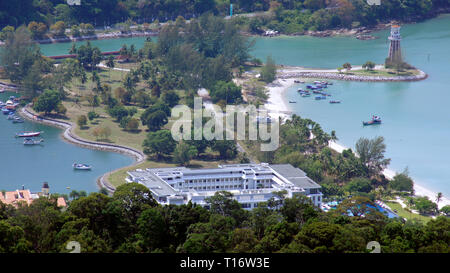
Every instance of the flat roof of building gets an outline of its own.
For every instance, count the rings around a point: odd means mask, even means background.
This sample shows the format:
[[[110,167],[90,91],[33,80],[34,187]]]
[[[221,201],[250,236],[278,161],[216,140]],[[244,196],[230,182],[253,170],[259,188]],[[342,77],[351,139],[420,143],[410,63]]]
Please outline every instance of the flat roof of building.
[[[289,181],[293,183],[296,187],[303,188],[320,188],[321,186],[308,177],[303,177],[301,178],[290,178]]]
[[[150,171],[139,171],[135,170],[137,171],[132,171],[128,172],[131,176],[137,177],[137,181],[138,181],[159,196],[165,196],[177,194],[178,192],[172,187],[163,180]]]
[[[275,165],[270,165],[271,168],[278,173],[284,177],[289,179],[290,178],[302,177],[306,177],[306,173],[301,170],[301,169],[293,167],[292,165],[288,164],[273,164]]]
[[[295,186],[301,188],[320,188],[321,186],[308,177],[307,177],[305,172],[298,168],[296,168],[289,164],[277,164],[271,165],[263,163],[261,164],[239,164],[221,165],[217,168],[195,169],[189,169],[184,167],[166,168],[157,168],[142,170],[129,171],[128,173],[134,177],[134,180],[146,186],[158,196],[166,196],[180,194],[180,191],[175,189],[167,183],[164,179],[178,173],[182,173],[183,177],[187,178],[198,175],[208,178],[212,174],[236,171],[237,172],[243,171],[268,172],[275,172],[292,183]]]
[[[308,177],[307,177],[305,172],[298,168],[296,168],[289,164],[273,164],[275,165],[270,165],[271,168],[278,173],[291,182],[296,186],[302,188],[320,188],[321,186]]]

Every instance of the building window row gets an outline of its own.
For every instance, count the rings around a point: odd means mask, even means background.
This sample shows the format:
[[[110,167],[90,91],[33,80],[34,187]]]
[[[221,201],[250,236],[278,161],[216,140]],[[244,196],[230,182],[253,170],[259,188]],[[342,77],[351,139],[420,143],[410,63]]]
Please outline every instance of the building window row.
[[[216,182],[228,182],[237,181],[241,181],[241,178],[220,178],[215,179],[205,179],[187,180],[184,182],[189,183],[191,184],[194,183],[199,183]]]
[[[186,188],[200,191],[203,190],[218,190],[225,189],[223,190],[229,189],[227,190],[236,189],[241,189],[244,187],[241,185],[224,185],[220,186],[203,186],[195,187],[189,186],[191,187],[184,187]]]

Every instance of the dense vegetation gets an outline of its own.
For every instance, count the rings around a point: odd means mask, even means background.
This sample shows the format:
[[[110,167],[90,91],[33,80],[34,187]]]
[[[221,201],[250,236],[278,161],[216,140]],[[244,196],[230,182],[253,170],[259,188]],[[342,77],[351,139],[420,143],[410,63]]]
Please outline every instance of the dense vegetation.
[[[95,109],[103,106],[107,114],[126,132],[130,134],[140,133],[140,123],[150,132],[141,149],[152,158],[172,160],[180,164],[186,164],[193,158],[199,159],[206,151],[219,154],[217,159],[234,159],[237,154],[236,144],[232,141],[192,141],[179,146],[162,130],[168,124],[171,113],[171,108],[180,103],[192,106],[195,93],[198,88],[208,88],[213,102],[223,105],[242,103],[241,88],[232,82],[233,71],[243,66],[249,58],[249,50],[253,43],[240,34],[235,23],[206,14],[188,24],[181,19],[162,28],[157,42],[147,41],[142,49],[136,50],[134,45],[128,46],[124,45],[120,50],[119,57],[127,64],[133,64],[133,69],[123,74],[119,86],[113,89],[101,75],[103,69],[97,66],[103,61],[108,68],[114,68],[118,63],[110,57],[104,59],[99,49],[88,42],[78,47],[72,46],[70,53],[76,54],[76,58],[64,59],[56,67],[52,61],[42,56],[32,38],[32,34],[25,26],[7,34],[5,48],[1,53],[0,60],[4,65],[4,73],[12,82],[22,86],[25,97],[32,101],[34,110],[48,115],[52,113],[64,115],[68,112],[63,102],[79,108],[83,101],[93,108],[83,113],[77,113],[75,121],[81,130],[87,130],[88,120],[92,124],[97,123],[99,116]],[[92,133],[96,140],[107,140],[112,133],[109,127],[97,126]],[[83,91],[77,94],[72,89],[80,83],[83,87]]]
[[[287,200],[283,194],[250,212],[242,209],[229,193],[221,192],[210,198],[208,209],[189,204],[181,206],[159,206],[143,185],[129,184],[118,187],[112,198],[100,193],[71,195],[69,209],[61,211],[52,199],[41,198],[29,206],[11,207],[0,203],[0,252],[64,252],[67,241],[75,240],[81,243],[83,252],[363,252],[368,241],[380,241],[383,252],[449,252],[449,218],[440,217],[425,224],[412,221],[390,220],[370,208],[375,199],[391,199],[395,194],[404,196],[410,207],[425,215],[449,214],[449,206],[439,212],[435,203],[427,198],[413,198],[413,182],[406,172],[399,174],[390,182],[380,173],[390,162],[384,155],[386,147],[382,137],[371,139],[361,138],[356,144],[355,152],[349,149],[339,155],[328,148],[328,141],[337,139],[335,133],[326,134],[316,122],[295,116],[280,127],[280,148],[273,152],[259,152],[259,143],[245,142],[248,151],[261,162],[289,163],[304,170],[309,177],[321,184],[325,199],[343,201],[337,209],[326,213],[311,205],[308,199],[299,196]],[[251,19],[225,20],[207,13],[187,23],[182,17],[162,28],[157,42],[147,41],[141,50],[125,46],[120,49],[120,58],[133,67],[122,78],[119,86],[113,88],[101,77],[102,69],[97,66],[102,60],[109,69],[119,64],[111,58],[103,59],[99,49],[88,42],[77,48],[73,46],[70,53],[77,54],[77,58],[64,60],[57,66],[41,55],[33,39],[41,38],[47,27],[57,36],[63,35],[64,21],[71,23],[90,22],[93,11],[98,18],[110,19],[139,18],[142,11],[147,9],[147,16],[157,9],[156,19],[179,15],[176,4],[185,1],[160,1],[156,8],[153,1],[140,1],[142,7],[134,10],[133,1],[97,1],[95,8],[87,2],[82,16],[71,18],[77,7],[67,7],[60,1],[33,1],[26,15],[16,18],[14,12],[2,13],[0,20],[15,20],[20,23],[36,20],[42,22],[2,32],[5,45],[1,58],[5,75],[14,83],[21,85],[25,96],[34,103],[34,111],[64,115],[68,112],[62,103],[70,102],[74,108],[84,101],[92,108],[75,118],[80,130],[100,117],[96,111],[100,106],[128,136],[139,132],[140,124],[148,131],[141,149],[153,160],[188,165],[192,159],[200,159],[207,153],[216,153],[217,159],[249,162],[245,154],[238,155],[235,141],[210,140],[175,142],[167,128],[171,108],[180,103],[192,106],[196,91],[203,87],[209,89],[212,101],[220,105],[242,103],[241,87],[232,82],[233,74],[239,74],[248,63],[252,42],[241,35],[238,28],[248,25],[252,31],[260,31],[262,27],[278,28],[286,32],[308,29],[318,29],[331,27],[374,23],[379,19],[404,16],[419,13],[411,1],[401,1],[400,13],[391,14],[382,7],[369,7],[379,15],[375,21],[357,17],[351,11],[359,1],[283,1],[282,6],[274,1],[238,1],[235,8],[242,12],[272,9],[273,15]],[[182,7],[188,17],[212,9],[219,13],[226,13],[227,1],[191,1]],[[272,82],[277,68],[269,56],[261,70],[261,81]],[[109,127],[97,126],[92,134],[98,140],[107,140],[112,133]],[[75,80],[88,87],[80,97],[68,88]],[[421,15],[426,16],[430,10],[426,5],[447,5],[445,1],[424,1],[420,8]],[[85,34],[93,30],[88,24],[79,27]],[[14,9],[15,2],[6,7]],[[370,17],[370,9],[364,16]],[[368,70],[374,64],[367,63]],[[349,210],[354,217],[347,216]]]
[[[69,6],[65,0],[22,0],[20,1],[0,1],[0,28],[8,26],[17,27],[23,24],[28,25],[37,40],[43,37],[44,33],[49,32],[56,37],[63,36],[65,28],[70,27],[74,36],[93,34],[94,27],[113,26],[114,24],[122,30],[129,28],[131,22],[144,23],[150,23],[156,20],[161,21],[174,20],[179,16],[189,19],[199,17],[202,13],[211,12],[220,16],[229,15],[229,7],[232,2],[234,13],[246,13],[272,10],[272,13],[252,18],[242,18],[242,23],[248,31],[256,33],[260,32],[265,28],[277,30],[286,33],[300,33],[306,30],[321,30],[339,27],[373,26],[379,22],[391,20],[414,21],[430,17],[438,13],[441,8],[448,9],[450,5],[450,0],[399,0],[383,1],[381,5],[368,5],[366,0],[280,0],[276,1],[264,0],[176,0],[146,1],[124,0],[83,0],[81,6]]]
[[[283,192],[275,199],[251,211],[246,211],[226,192],[219,192],[208,200],[209,210],[192,204],[177,206],[159,206],[152,197],[149,190],[142,185],[131,183],[119,187],[111,198],[101,193],[81,194],[72,194],[69,208],[62,210],[56,207],[54,198],[47,199],[43,197],[33,202],[30,206],[24,205],[16,208],[0,203],[0,252],[12,252],[16,253],[33,252],[43,253],[54,252],[68,252],[66,246],[69,241],[76,241],[80,243],[82,252],[115,252],[138,253],[146,252],[183,253],[211,253],[215,252],[262,253],[285,252],[306,253],[331,253],[366,252],[367,241],[380,241],[382,252],[449,252],[450,239],[448,231],[450,227],[450,218],[440,217],[425,224],[414,222],[404,223],[398,220],[392,220],[370,208],[370,200],[363,197],[357,197],[344,201],[337,210],[325,213],[314,207],[306,197],[283,198]],[[353,213],[353,217],[346,216],[349,210]]]
[[[252,155],[262,162],[277,163],[288,163],[305,171],[307,175],[322,186],[321,190],[324,195],[324,200],[342,200],[349,196],[364,196],[373,201],[378,200],[391,200],[398,196],[403,196],[407,199],[408,210],[415,210],[424,215],[434,215],[445,214],[446,209],[438,211],[437,204],[425,197],[412,197],[414,192],[412,179],[408,175],[408,170],[396,175],[393,180],[387,180],[381,172],[389,165],[390,159],[384,157],[386,148],[383,137],[379,137],[372,139],[360,138],[355,145],[355,153],[350,149],[337,153],[328,147],[329,140],[337,140],[336,135],[334,131],[328,134],[323,131],[319,124],[309,119],[304,119],[294,114],[292,119],[286,121],[280,128],[280,148],[273,152],[256,152]],[[249,151],[260,151],[258,142],[246,141],[244,143]]]

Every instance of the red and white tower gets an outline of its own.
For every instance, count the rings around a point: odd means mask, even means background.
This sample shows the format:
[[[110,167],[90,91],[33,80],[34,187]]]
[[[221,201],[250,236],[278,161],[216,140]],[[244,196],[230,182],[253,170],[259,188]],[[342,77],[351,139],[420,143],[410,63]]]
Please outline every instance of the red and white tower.
[[[392,25],[391,28],[391,34],[388,39],[390,40],[390,45],[388,59],[391,62],[401,61],[402,59],[401,49],[400,44],[401,39],[400,30],[400,26],[398,25]]]

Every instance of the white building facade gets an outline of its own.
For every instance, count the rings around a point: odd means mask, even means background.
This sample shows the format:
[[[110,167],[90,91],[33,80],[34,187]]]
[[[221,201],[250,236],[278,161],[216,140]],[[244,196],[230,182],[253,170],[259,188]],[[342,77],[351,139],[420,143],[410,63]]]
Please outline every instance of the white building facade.
[[[128,172],[127,182],[136,182],[148,187],[157,201],[161,204],[184,204],[190,202],[203,206],[207,206],[205,199],[212,196],[218,191],[227,191],[233,193],[233,198],[239,202],[245,210],[257,207],[258,203],[266,202],[273,197],[276,198],[275,192],[285,190],[288,198],[298,194],[308,196],[314,205],[320,207],[322,202],[321,186],[309,178],[303,171],[288,164],[280,164],[270,165],[266,163],[260,164],[243,164],[221,165],[212,169],[190,169],[183,167],[170,168],[140,169]]]

